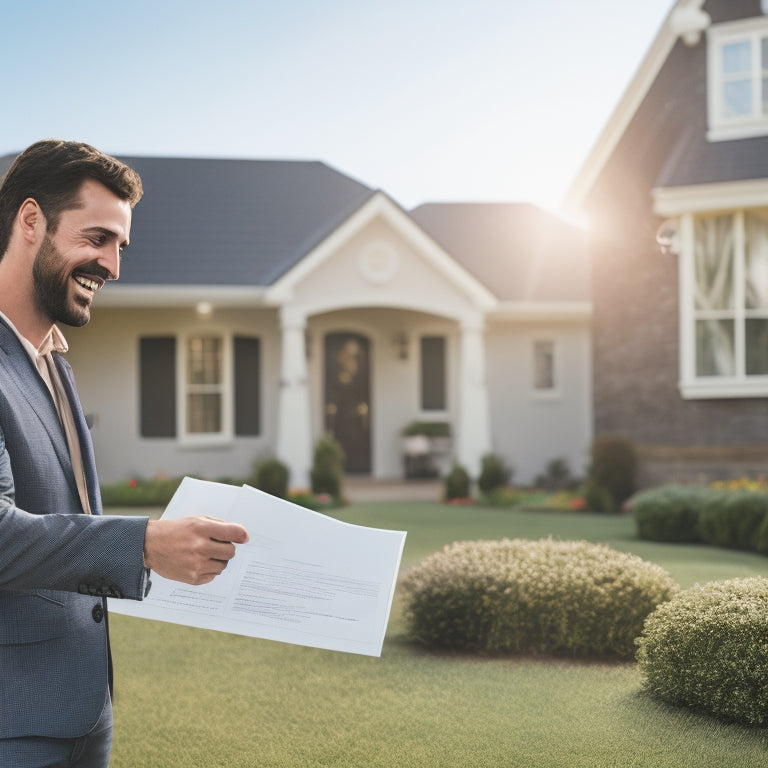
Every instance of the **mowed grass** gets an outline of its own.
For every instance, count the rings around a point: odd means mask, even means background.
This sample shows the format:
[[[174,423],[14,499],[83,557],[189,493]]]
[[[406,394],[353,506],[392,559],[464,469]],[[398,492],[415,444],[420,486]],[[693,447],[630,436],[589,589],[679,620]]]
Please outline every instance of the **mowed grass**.
[[[736,768],[768,765],[768,730],[747,728],[665,705],[644,694],[636,665],[529,658],[496,659],[429,654],[404,639],[400,600],[397,594],[381,659],[337,653],[113,615],[110,620],[116,671],[115,735],[112,768],[168,768],[194,766],[301,768],[330,767],[367,768],[481,766],[559,767]],[[403,570],[452,541],[472,539],[557,537],[606,543],[664,566],[683,587],[714,580],[768,574],[768,558],[692,545],[655,544],[636,540],[632,518],[446,506],[437,503],[377,503],[353,505],[338,511],[338,518],[360,524],[408,531],[403,559]]]

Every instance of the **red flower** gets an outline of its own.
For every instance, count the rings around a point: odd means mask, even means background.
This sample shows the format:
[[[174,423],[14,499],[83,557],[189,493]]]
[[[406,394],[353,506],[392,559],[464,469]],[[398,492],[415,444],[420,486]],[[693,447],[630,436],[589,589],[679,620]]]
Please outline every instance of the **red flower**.
[[[137,486],[137,482],[135,479],[131,479],[128,484],[130,488],[136,488]]]

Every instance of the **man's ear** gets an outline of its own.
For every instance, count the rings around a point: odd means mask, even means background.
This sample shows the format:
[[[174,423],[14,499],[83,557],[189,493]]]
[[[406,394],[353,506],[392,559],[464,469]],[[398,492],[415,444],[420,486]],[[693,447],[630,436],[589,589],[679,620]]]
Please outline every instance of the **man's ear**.
[[[47,223],[42,210],[36,200],[32,198],[27,198],[20,207],[17,217],[21,235],[24,240],[29,243],[33,243],[41,240],[47,229]]]

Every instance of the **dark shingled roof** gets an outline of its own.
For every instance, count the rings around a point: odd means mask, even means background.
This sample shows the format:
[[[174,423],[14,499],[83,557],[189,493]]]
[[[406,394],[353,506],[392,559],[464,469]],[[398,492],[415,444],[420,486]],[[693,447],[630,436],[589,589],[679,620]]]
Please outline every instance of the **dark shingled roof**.
[[[146,193],[134,211],[130,244],[121,271],[121,285],[220,285],[265,286],[274,283],[375,193],[372,189],[320,162],[226,159],[160,158],[122,156],[118,158],[139,172]],[[8,168],[14,156],[0,158],[0,173]]]
[[[120,278],[123,284],[270,285],[303,258],[315,246],[343,222],[373,194],[373,190],[320,162],[294,161],[120,157],[141,174],[146,194],[135,210],[131,248]]]
[[[591,282],[586,232],[531,204],[485,203],[433,203],[419,206],[410,212],[410,216],[445,250],[475,276],[498,298],[505,301],[591,301]]]
[[[318,161],[164,158],[119,156],[139,172],[146,192],[134,212],[130,246],[121,269],[121,285],[156,285],[267,286],[274,283],[374,195],[376,191]],[[432,238],[502,301],[589,301],[590,277],[585,232],[530,204],[479,203],[450,203],[421,205],[408,214]],[[0,175],[5,171],[16,155],[0,157]]]

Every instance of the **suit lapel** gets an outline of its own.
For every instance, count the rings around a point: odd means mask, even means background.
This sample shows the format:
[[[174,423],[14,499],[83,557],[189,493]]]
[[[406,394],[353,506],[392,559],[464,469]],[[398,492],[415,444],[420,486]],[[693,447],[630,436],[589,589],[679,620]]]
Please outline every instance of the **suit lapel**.
[[[51,395],[45,383],[13,331],[0,318],[0,367],[2,367],[2,386],[14,389],[15,394],[7,390],[10,397],[17,401],[23,399],[29,406],[30,411],[48,435],[71,490],[77,495],[77,488],[64,430],[62,426]],[[29,429],[34,430],[33,424],[29,423]]]

